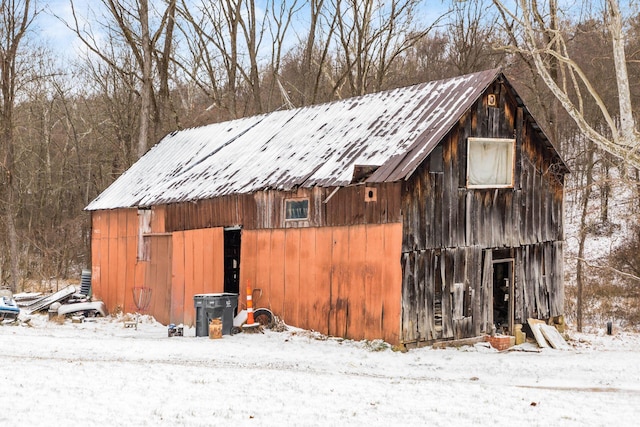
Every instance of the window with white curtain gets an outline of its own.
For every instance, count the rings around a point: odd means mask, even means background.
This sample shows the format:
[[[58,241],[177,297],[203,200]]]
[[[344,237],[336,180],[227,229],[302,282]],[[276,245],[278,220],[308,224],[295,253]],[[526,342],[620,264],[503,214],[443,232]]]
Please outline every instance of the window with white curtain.
[[[486,188],[513,187],[514,158],[515,139],[488,138],[468,138],[467,173],[467,187]]]

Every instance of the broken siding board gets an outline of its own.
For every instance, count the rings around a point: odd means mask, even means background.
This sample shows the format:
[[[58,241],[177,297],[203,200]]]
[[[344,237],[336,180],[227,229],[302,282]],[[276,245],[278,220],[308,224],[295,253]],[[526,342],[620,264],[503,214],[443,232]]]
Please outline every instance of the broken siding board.
[[[414,268],[415,299],[413,303],[416,307],[416,324],[417,336],[419,340],[427,340],[430,333],[427,321],[427,311],[426,306],[428,302],[426,288],[427,284],[425,276],[425,259],[427,255],[426,251],[422,250],[420,251],[415,251]]]
[[[446,249],[442,253],[441,270],[442,282],[443,286],[442,291],[442,338],[453,338],[454,334],[452,320],[453,310],[451,292],[452,292],[453,270],[454,259],[450,250]]]
[[[531,266],[534,265],[533,251],[531,245],[524,247],[525,259],[525,279],[526,277],[525,288],[527,313],[527,317],[537,317],[536,302],[536,285],[535,281],[534,270]]]
[[[415,278],[414,276],[415,252],[411,251],[402,253],[403,274],[402,299],[402,338],[403,342],[414,342],[418,340],[417,329],[417,314],[416,293]]]
[[[429,248],[437,248],[442,247],[443,242],[442,235],[443,224],[442,219],[442,203],[443,181],[442,174],[434,174],[433,181],[433,198],[432,200],[434,208],[434,216],[435,222],[433,225],[433,235],[432,246]]]
[[[473,255],[473,261],[468,264],[470,287],[471,312],[470,314],[473,320],[473,332],[475,336],[481,335],[483,318],[482,305],[483,292],[482,281],[482,273],[483,269],[482,260],[482,248],[478,246],[474,246],[471,250]]]
[[[543,321],[531,318],[528,318],[527,322],[533,334],[536,341],[541,348],[549,348],[549,345],[545,337],[542,333],[541,328],[545,324]]]
[[[553,317],[558,316],[564,313],[564,293],[563,260],[563,241],[557,241],[553,242],[552,251],[552,270],[553,274],[552,281],[552,286],[550,289],[550,295],[551,299],[550,306],[550,315]]]
[[[524,323],[524,320],[528,317],[525,315],[524,294],[524,289],[525,283],[524,279],[525,275],[521,248],[516,248],[515,255],[514,276],[514,297],[515,301],[514,308],[514,319],[515,323]]]
[[[482,314],[481,333],[488,333],[492,331],[494,323],[493,316],[493,265],[492,250],[484,250],[484,261],[482,277],[482,289],[481,308]]]
[[[548,341],[552,348],[562,350],[567,350],[572,349],[567,343],[562,336],[554,326],[544,324],[540,324],[539,328],[543,336]]]
[[[435,303],[434,299],[435,287],[434,277],[436,273],[434,250],[426,250],[423,256],[424,268],[424,282],[425,295],[424,308],[424,318],[425,322],[424,327],[424,335],[427,341],[431,341],[437,339],[437,334],[435,328]]]

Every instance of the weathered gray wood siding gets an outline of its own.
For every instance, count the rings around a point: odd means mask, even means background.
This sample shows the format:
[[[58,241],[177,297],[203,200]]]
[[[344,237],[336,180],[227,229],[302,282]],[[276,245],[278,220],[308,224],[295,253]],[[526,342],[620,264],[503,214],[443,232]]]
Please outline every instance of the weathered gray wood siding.
[[[401,182],[370,185],[361,184],[338,188],[328,187],[300,188],[294,191],[267,190],[248,194],[231,195],[210,199],[166,205],[166,228],[167,232],[214,227],[241,226],[246,230],[302,227],[341,226],[361,224],[401,223],[400,200]],[[286,221],[284,211],[285,199],[309,199],[309,218],[305,221]],[[366,201],[365,192],[370,188],[375,189],[376,193],[375,201]]]
[[[405,342],[471,337],[489,331],[493,323],[492,290],[492,250],[508,248],[508,257],[514,260],[515,322],[525,321],[528,317],[545,318],[563,313],[562,256],[563,222],[563,175],[558,173],[548,149],[532,125],[532,119],[516,103],[507,87],[496,82],[441,143],[442,150],[435,150],[432,155],[442,153],[442,171],[431,171],[429,158],[405,184],[402,194],[403,226],[403,316],[402,333]],[[469,189],[466,184],[467,141],[471,137],[516,138],[516,155],[513,188]],[[487,93],[498,94],[498,108],[487,106]]]

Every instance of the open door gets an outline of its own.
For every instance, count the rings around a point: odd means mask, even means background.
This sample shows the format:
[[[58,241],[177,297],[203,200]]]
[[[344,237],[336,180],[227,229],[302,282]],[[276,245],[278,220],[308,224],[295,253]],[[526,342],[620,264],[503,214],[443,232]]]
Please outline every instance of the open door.
[[[497,333],[512,334],[514,325],[514,304],[513,277],[514,259],[500,259],[493,261],[493,320],[495,327]]]
[[[229,228],[224,230],[224,293],[234,293],[239,294],[240,286],[240,260],[241,238],[241,228]]]

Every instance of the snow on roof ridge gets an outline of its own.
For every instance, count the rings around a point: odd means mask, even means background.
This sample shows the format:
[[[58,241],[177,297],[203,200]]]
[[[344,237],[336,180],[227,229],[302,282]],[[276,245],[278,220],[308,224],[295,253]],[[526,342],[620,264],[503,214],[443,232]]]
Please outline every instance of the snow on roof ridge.
[[[475,73],[289,110],[284,110],[172,132],[166,136],[84,209],[91,210],[144,206],[210,198],[227,194],[248,193],[271,188],[285,190],[300,186],[341,186],[350,184],[354,164],[373,164],[381,166],[374,175],[386,174],[392,180],[404,179],[407,169],[426,157],[434,145],[433,138],[442,138],[442,129],[449,129],[461,115],[460,106],[474,101],[484,88],[477,88],[478,81],[488,85],[501,71],[494,69]],[[384,164],[392,160],[394,170],[385,170]]]

